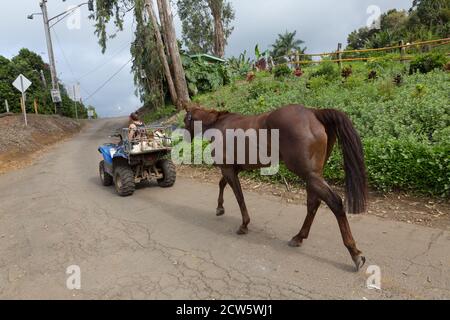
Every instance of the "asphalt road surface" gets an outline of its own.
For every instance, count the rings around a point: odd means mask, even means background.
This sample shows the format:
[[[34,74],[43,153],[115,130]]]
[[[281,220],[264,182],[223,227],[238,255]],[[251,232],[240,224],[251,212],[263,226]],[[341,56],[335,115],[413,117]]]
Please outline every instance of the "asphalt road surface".
[[[154,185],[138,189],[132,197],[122,198],[115,194],[113,187],[102,187],[98,175],[98,145],[107,141],[112,129],[120,126],[124,119],[106,119],[93,122],[74,138],[55,147],[29,167],[0,176],[0,298],[122,299],[329,299],[450,298],[450,232],[381,219],[368,215],[350,216],[349,220],[358,246],[368,259],[362,270],[356,274],[351,258],[343,245],[334,216],[326,207],[320,209],[309,238],[300,249],[288,247],[287,243],[298,231],[306,213],[306,207],[287,204],[278,198],[249,192],[245,194],[252,221],[249,235],[239,236],[235,233],[240,223],[239,209],[230,189],[226,188],[225,199],[226,214],[222,217],[215,216],[218,186],[181,178],[172,189],[162,189]],[[72,265],[80,266],[81,289],[68,290],[66,269]],[[368,266],[378,266],[381,273],[381,290],[367,288]]]

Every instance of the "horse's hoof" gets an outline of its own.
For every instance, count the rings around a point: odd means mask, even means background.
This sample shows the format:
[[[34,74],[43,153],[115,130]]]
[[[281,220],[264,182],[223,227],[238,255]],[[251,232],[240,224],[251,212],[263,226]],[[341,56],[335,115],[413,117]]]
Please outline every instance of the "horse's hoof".
[[[362,268],[366,261],[366,258],[364,256],[360,255],[353,257],[352,258],[355,264],[356,268],[356,272],[357,272]]]
[[[223,208],[217,208],[216,211],[216,216],[221,216],[225,214],[225,209]]]
[[[300,240],[298,240],[294,238],[290,240],[288,244],[291,247],[300,247],[302,245],[302,241]]]
[[[248,234],[248,228],[243,227],[241,226],[236,233],[239,235],[244,235]]]

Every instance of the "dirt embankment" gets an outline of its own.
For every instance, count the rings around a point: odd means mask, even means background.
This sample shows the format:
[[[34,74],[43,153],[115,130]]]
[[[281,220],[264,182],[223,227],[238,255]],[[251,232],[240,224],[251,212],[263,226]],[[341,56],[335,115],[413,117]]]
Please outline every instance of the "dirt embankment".
[[[0,174],[10,170],[22,167],[31,163],[33,159],[52,145],[67,138],[80,131],[82,125],[73,119],[58,116],[48,115],[34,115],[30,114],[28,117],[28,127],[25,126],[22,115],[12,115],[0,118]]]

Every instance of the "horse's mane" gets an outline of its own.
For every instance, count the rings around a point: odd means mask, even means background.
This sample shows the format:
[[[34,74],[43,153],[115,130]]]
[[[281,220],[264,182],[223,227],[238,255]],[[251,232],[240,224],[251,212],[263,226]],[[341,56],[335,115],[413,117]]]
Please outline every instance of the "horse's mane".
[[[212,114],[216,115],[218,117],[225,115],[232,114],[228,111],[219,110],[213,109],[208,109],[204,107],[197,103],[190,103],[188,107],[188,110],[194,111],[195,110],[199,110]]]

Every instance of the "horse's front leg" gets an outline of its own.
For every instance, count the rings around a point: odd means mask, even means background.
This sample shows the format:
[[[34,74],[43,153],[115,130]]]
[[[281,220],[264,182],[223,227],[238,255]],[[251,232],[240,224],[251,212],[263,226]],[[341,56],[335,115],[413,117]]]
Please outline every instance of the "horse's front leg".
[[[217,216],[221,216],[225,214],[225,210],[223,206],[224,201],[223,197],[224,193],[224,190],[227,184],[227,181],[225,177],[222,177],[219,183],[219,189],[218,206],[216,210],[216,214]]]
[[[250,222],[250,217],[249,217],[240,183],[238,176],[238,171],[232,167],[228,168],[222,168],[222,173],[226,180],[226,181],[230,186],[232,188],[241,211],[242,217],[242,224],[238,230],[236,234],[242,235],[248,233],[248,225]]]

